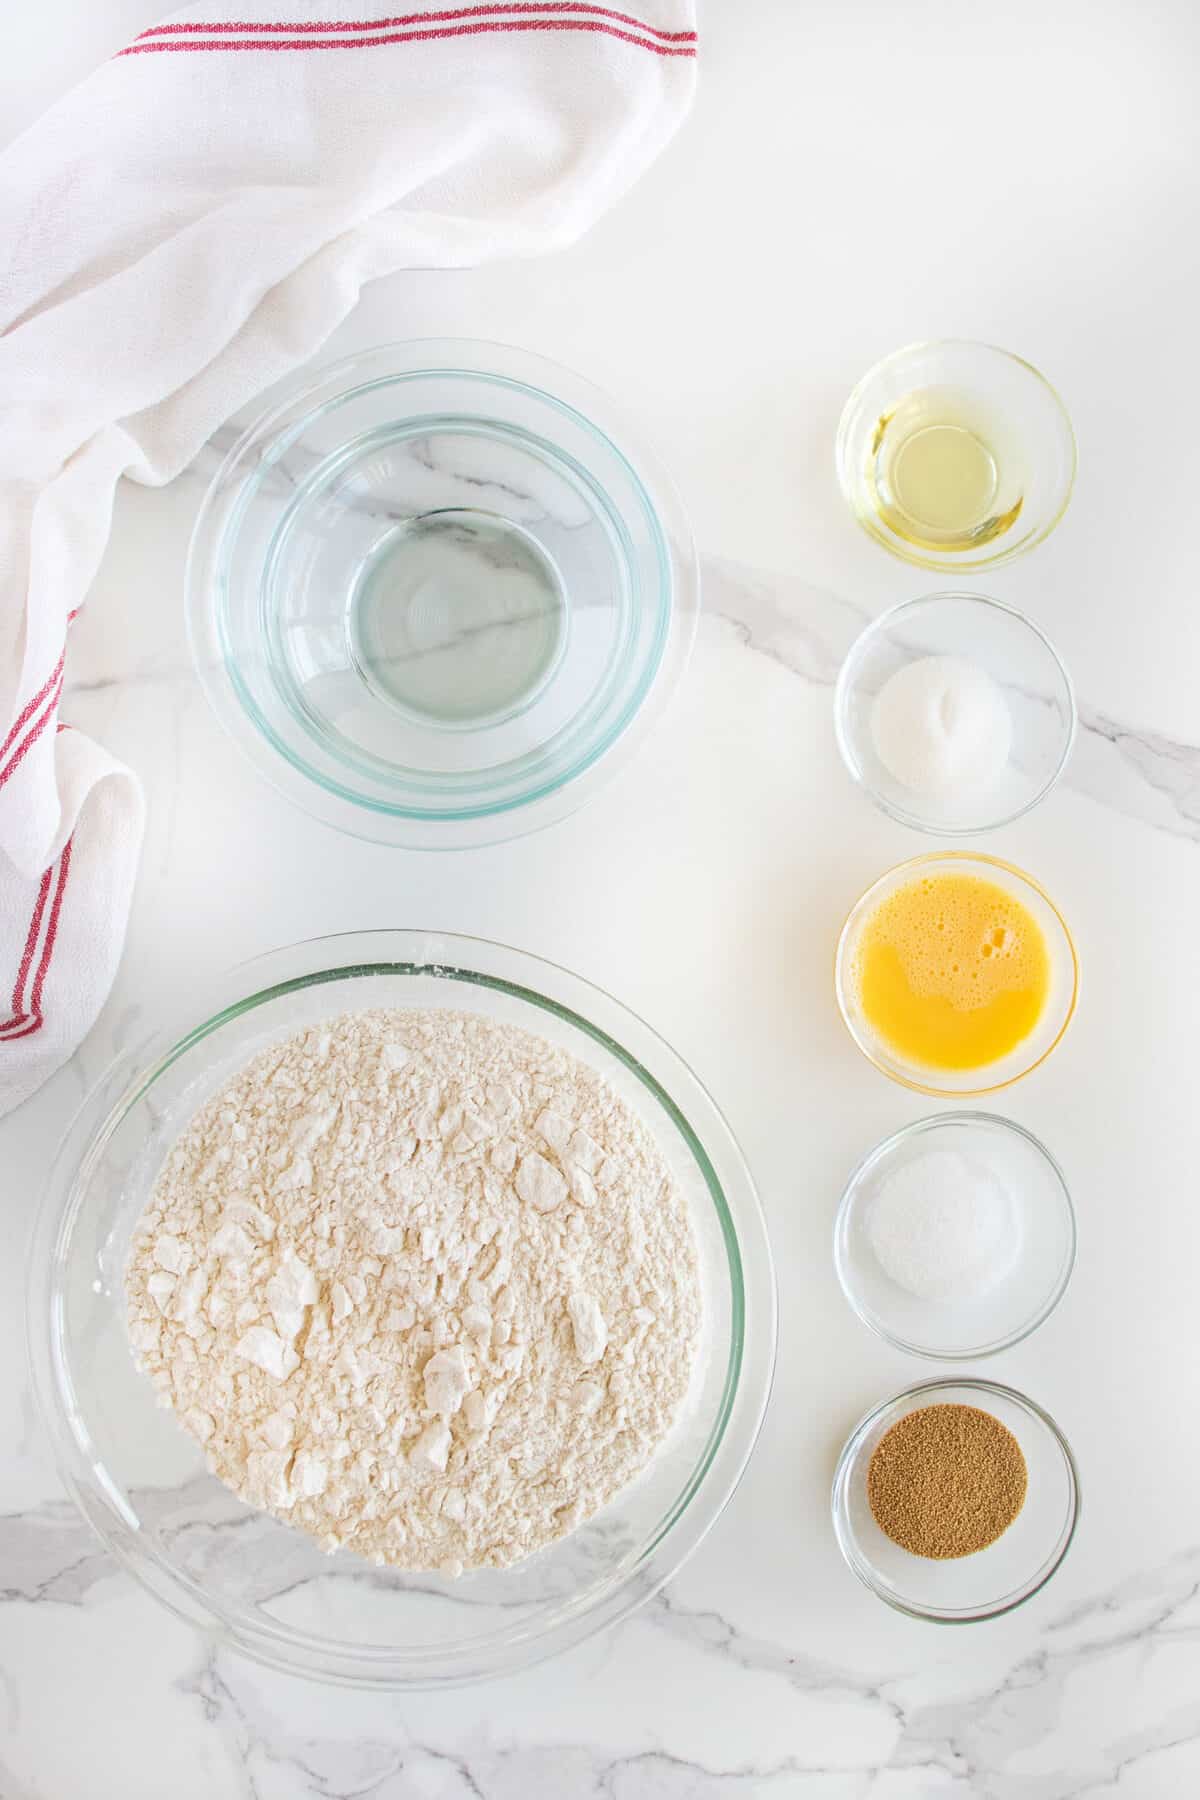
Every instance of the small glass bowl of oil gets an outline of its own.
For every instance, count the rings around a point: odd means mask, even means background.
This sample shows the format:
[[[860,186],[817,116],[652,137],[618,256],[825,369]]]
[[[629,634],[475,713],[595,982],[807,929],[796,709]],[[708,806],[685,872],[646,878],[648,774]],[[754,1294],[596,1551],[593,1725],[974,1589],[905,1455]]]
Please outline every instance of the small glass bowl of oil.
[[[1042,541],[1061,519],[1071,496],[1076,466],[1075,438],[1069,418],[1055,390],[1029,363],[999,348],[963,340],[941,340],[910,346],[883,359],[859,383],[846,404],[837,434],[836,457],[840,485],[851,510],[872,537],[909,563],[937,570],[979,570],[1007,562]]]

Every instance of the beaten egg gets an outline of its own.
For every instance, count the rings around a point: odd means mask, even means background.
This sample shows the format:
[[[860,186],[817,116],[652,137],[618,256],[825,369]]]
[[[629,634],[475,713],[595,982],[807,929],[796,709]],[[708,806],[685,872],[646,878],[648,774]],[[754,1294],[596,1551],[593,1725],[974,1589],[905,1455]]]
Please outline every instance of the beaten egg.
[[[974,875],[952,873],[916,878],[886,895],[862,925],[854,958],[853,973],[861,1011],[872,1032],[900,1059],[938,1070],[972,1070],[1000,1061],[1030,1035],[1040,1019],[1050,991],[1052,962],[1040,923],[1020,900],[999,884]]]

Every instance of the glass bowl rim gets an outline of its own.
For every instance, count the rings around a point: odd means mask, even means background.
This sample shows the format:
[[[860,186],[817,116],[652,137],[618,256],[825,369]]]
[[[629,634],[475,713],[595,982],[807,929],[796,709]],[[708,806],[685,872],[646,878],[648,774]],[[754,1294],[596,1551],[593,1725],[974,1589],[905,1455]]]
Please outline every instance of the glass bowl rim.
[[[1024,357],[990,341],[951,336],[910,341],[876,360],[854,385],[842,409],[835,436],[834,453],[839,489],[856,522],[872,540],[910,565],[945,573],[971,573],[1000,566],[1040,546],[1061,523],[1073,495],[1078,469],[1078,445],[1072,419],[1059,391],[1040,369]],[[972,351],[1013,364],[1045,391],[1065,430],[1071,461],[1064,490],[1056,510],[1029,540],[979,559],[923,554],[879,531],[857,503],[855,478],[848,462],[848,441],[854,419],[871,384],[892,367],[914,357],[941,351]]]
[[[1077,1532],[1082,1502],[1078,1465],[1067,1438],[1051,1414],[1024,1393],[1009,1385],[972,1376],[954,1377],[939,1375],[908,1387],[867,1409],[851,1430],[838,1457],[831,1492],[833,1530],[846,1565],[867,1590],[902,1615],[940,1625],[961,1625],[989,1621],[1012,1611],[1041,1591],[1060,1567]],[[924,1607],[904,1601],[878,1583],[865,1559],[856,1553],[842,1506],[852,1465],[870,1428],[887,1410],[938,1390],[964,1389],[1005,1399],[1044,1426],[1062,1454],[1070,1497],[1067,1521],[1051,1556],[1020,1588],[985,1606],[966,1608]]]
[[[1015,864],[987,853],[948,849],[926,851],[889,867],[862,892],[849,911],[839,933],[834,956],[834,986],[839,1012],[851,1039],[869,1063],[887,1077],[911,1091],[939,1099],[963,1100],[977,1099],[1005,1090],[1041,1067],[1063,1039],[1077,1008],[1079,988],[1079,958],[1071,931],[1055,901],[1034,877]],[[976,862],[1001,870],[1032,889],[1047,906],[1060,927],[1071,957],[1072,983],[1070,1001],[1056,1035],[1037,1058],[1003,1080],[972,1088],[955,1089],[922,1082],[889,1067],[877,1057],[851,1021],[845,998],[844,962],[851,931],[878,890],[895,876],[931,863],[951,861]]]
[[[694,536],[677,485],[639,419],[587,377],[548,357],[498,340],[425,337],[386,340],[329,360],[310,360],[257,395],[245,410],[245,422],[208,482],[193,524],[183,576],[185,619],[192,666],[207,702],[240,753],[277,792],[309,815],[351,836],[413,849],[460,849],[511,840],[568,817],[636,751],[679,687],[694,647],[701,603],[701,576]],[[344,781],[324,777],[268,727],[246,697],[227,643],[221,598],[228,576],[227,540],[245,508],[244,482],[260,478],[260,455],[250,470],[247,453],[292,444],[316,418],[362,391],[416,379],[440,376],[523,391],[573,422],[613,455],[630,480],[651,528],[662,608],[650,664],[603,740],[578,756],[567,773],[514,800],[439,813],[435,806],[409,806],[355,793]]]
[[[833,1250],[835,1268],[844,1297],[856,1316],[883,1341],[903,1352],[934,1362],[975,1362],[1024,1342],[1051,1316],[1067,1290],[1077,1260],[1078,1238],[1077,1215],[1065,1176],[1057,1160],[1035,1134],[1011,1118],[977,1109],[933,1113],[899,1128],[875,1144],[856,1164],[845,1184],[834,1221]],[[893,1148],[928,1131],[962,1123],[997,1126],[1026,1140],[1051,1171],[1067,1228],[1067,1250],[1059,1275],[1036,1311],[1014,1331],[977,1347],[948,1350],[932,1349],[891,1330],[859,1297],[849,1275],[846,1236],[866,1176]]]
[[[751,1458],[769,1403],[776,1361],[778,1318],[776,1274],[760,1196],[737,1139],[714,1099],[686,1060],[645,1020],[599,985],[550,960],[497,941],[449,931],[388,927],[328,934],[282,946],[225,968],[205,984],[230,990],[230,1002],[219,1007],[174,1005],[168,1023],[113,1060],[85,1095],[60,1141],[34,1221],[27,1265],[27,1353],[39,1412],[50,1438],[57,1472],[73,1502],[109,1553],[174,1614],[255,1661],[293,1675],[386,1692],[452,1687],[529,1667],[622,1620],[659,1590],[696,1550],[732,1497]],[[512,1637],[479,1639],[420,1652],[327,1639],[215,1604],[202,1587],[128,1529],[79,1407],[62,1336],[63,1282],[93,1163],[127,1112],[175,1061],[221,1026],[284,993],[378,973],[426,973],[501,990],[568,1022],[610,1053],[644,1086],[680,1133],[714,1203],[734,1294],[730,1351],[718,1413],[692,1471],[630,1566],[582,1610],[573,1596],[558,1604],[548,1626],[525,1626]],[[571,1003],[593,999],[601,1017],[610,1014],[666,1068],[671,1090],[606,1028]],[[381,942],[445,946],[448,956],[364,960],[354,949]],[[471,954],[513,961],[522,975],[543,975],[548,992],[471,966]],[[732,1201],[708,1154],[714,1137],[737,1185]],[[262,979],[296,960],[315,965],[281,980]],[[688,1113],[672,1091],[678,1082],[687,1090]],[[700,1129],[690,1119],[698,1104],[706,1116]]]
[[[423,804],[358,793],[352,784],[351,771],[372,779],[371,761],[386,773],[387,763],[348,743],[339,753],[344,774],[326,773],[277,731],[244,680],[228,636],[228,618],[219,611],[218,628],[224,648],[223,663],[227,679],[254,729],[297,773],[331,796],[368,814],[450,827],[501,818],[553,796],[582,776],[615,746],[653,689],[670,634],[672,606],[659,604],[648,658],[621,712],[597,741],[583,740],[583,749],[564,771],[546,775],[538,784],[514,798],[490,799],[481,794],[470,803],[441,811],[433,801]],[[434,376],[443,379],[469,378],[534,393],[585,426],[594,438],[606,444],[626,468],[641,500],[651,533],[659,578],[660,602],[671,594],[671,556],[657,512],[629,459],[599,426],[555,395],[506,376],[424,367],[396,374],[389,386]],[[278,618],[265,615],[264,641],[270,641],[277,661],[285,665],[277,683],[301,742],[323,748],[322,731],[298,687],[294,673],[281,654]],[[610,536],[628,554],[630,535],[604,490],[572,455],[551,446],[556,472],[566,468],[593,497],[597,515],[604,518]],[[302,504],[315,492],[314,474],[304,478],[286,504],[272,534],[268,562],[301,515]],[[444,772],[433,778],[442,798],[450,799],[461,780]],[[509,439],[541,446],[541,441],[524,427],[510,427]],[[564,734],[577,738],[586,714],[571,721]],[[495,790],[497,769],[513,767],[513,761],[490,771],[482,786]],[[327,403],[331,407],[363,390],[350,388]],[[418,418],[402,436],[414,436],[429,422]],[[532,701],[527,698],[510,717],[519,717]],[[535,760],[527,750],[516,762]],[[461,733],[462,725],[441,727]],[[530,535],[519,526],[515,529],[525,538]]]
[[[987,595],[956,589],[939,590],[897,603],[866,624],[845,654],[834,687],[834,726],[839,752],[849,775],[879,810],[900,824],[931,836],[949,839],[988,833],[1018,821],[1044,800],[1057,785],[1073,752],[1078,730],[1078,706],[1073,680],[1060,653],[1045,631],[1021,609]],[[967,602],[1007,616],[1026,629],[1040,642],[1058,673],[1066,698],[1069,721],[1057,764],[1042,785],[1019,806],[991,820],[979,824],[949,825],[933,822],[917,812],[895,804],[869,780],[851,743],[847,722],[850,698],[861,661],[873,642],[892,630],[898,620],[925,607],[948,602]]]

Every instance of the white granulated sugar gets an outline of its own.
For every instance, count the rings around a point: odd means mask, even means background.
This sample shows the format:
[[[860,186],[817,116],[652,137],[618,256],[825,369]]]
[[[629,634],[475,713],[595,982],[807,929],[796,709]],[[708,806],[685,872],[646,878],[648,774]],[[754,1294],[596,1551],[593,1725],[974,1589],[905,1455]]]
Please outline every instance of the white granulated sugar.
[[[245,1500],[316,1536],[327,1550],[344,1545],[379,1562],[420,1570],[508,1565],[569,1532],[645,1467],[685,1397],[700,1324],[699,1266],[685,1200],[647,1129],[599,1074],[556,1046],[510,1025],[455,1011],[369,1012],[345,1015],[262,1052],[197,1113],[169,1154],[133,1240],[125,1283],[134,1358],[205,1450],[212,1471]]]
[[[1002,689],[986,671],[963,657],[933,654],[904,665],[887,680],[875,700],[869,723],[876,755],[895,780],[910,791],[930,797],[954,796],[967,800],[973,791],[983,793],[995,786],[1010,758],[1013,722]]]
[[[923,1152],[883,1175],[869,1211],[867,1225],[871,1248],[881,1268],[894,1281],[914,1296],[933,1301],[967,1301],[979,1298],[1010,1272],[1019,1247],[1019,1234],[1011,1197],[995,1172],[950,1149]]]

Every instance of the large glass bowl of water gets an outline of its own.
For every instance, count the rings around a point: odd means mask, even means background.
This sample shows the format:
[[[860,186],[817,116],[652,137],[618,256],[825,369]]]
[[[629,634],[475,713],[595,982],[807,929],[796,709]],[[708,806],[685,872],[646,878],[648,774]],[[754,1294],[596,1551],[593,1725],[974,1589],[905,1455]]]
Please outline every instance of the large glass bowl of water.
[[[194,660],[208,698],[233,736],[279,790],[319,818],[359,836],[408,847],[449,848],[497,841],[549,823],[575,808],[640,746],[682,673],[694,638],[699,601],[696,555],[679,499],[650,451],[604,396],[569,371],[501,345],[435,340],[379,347],[289,379],[263,400],[223,461],[198,516],[187,571],[187,609]]]
[[[453,1685],[534,1663],[615,1622],[651,1597],[700,1544],[739,1482],[765,1413],[774,1363],[777,1310],[772,1260],[756,1188],[727,1124],[697,1077],[654,1031],[615,999],[564,969],[502,945],[431,931],[358,932],[287,947],[227,973],[173,1023],[112,1066],[64,1136],[34,1237],[28,1315],[34,1381],[64,1484],[110,1551],[162,1602],[217,1641],[279,1670],[382,1691]],[[167,1152],[196,1109],[270,1043],[345,1012],[378,1007],[467,1010],[536,1033],[598,1070],[650,1130],[689,1207],[701,1280],[702,1326],[686,1401],[643,1473],[575,1531],[513,1566],[450,1577],[376,1567],[345,1549],[326,1556],[314,1538],[242,1502],[208,1470],[202,1447],[157,1400],[151,1381],[134,1367],[127,1334],[124,1274],[130,1241]]]

